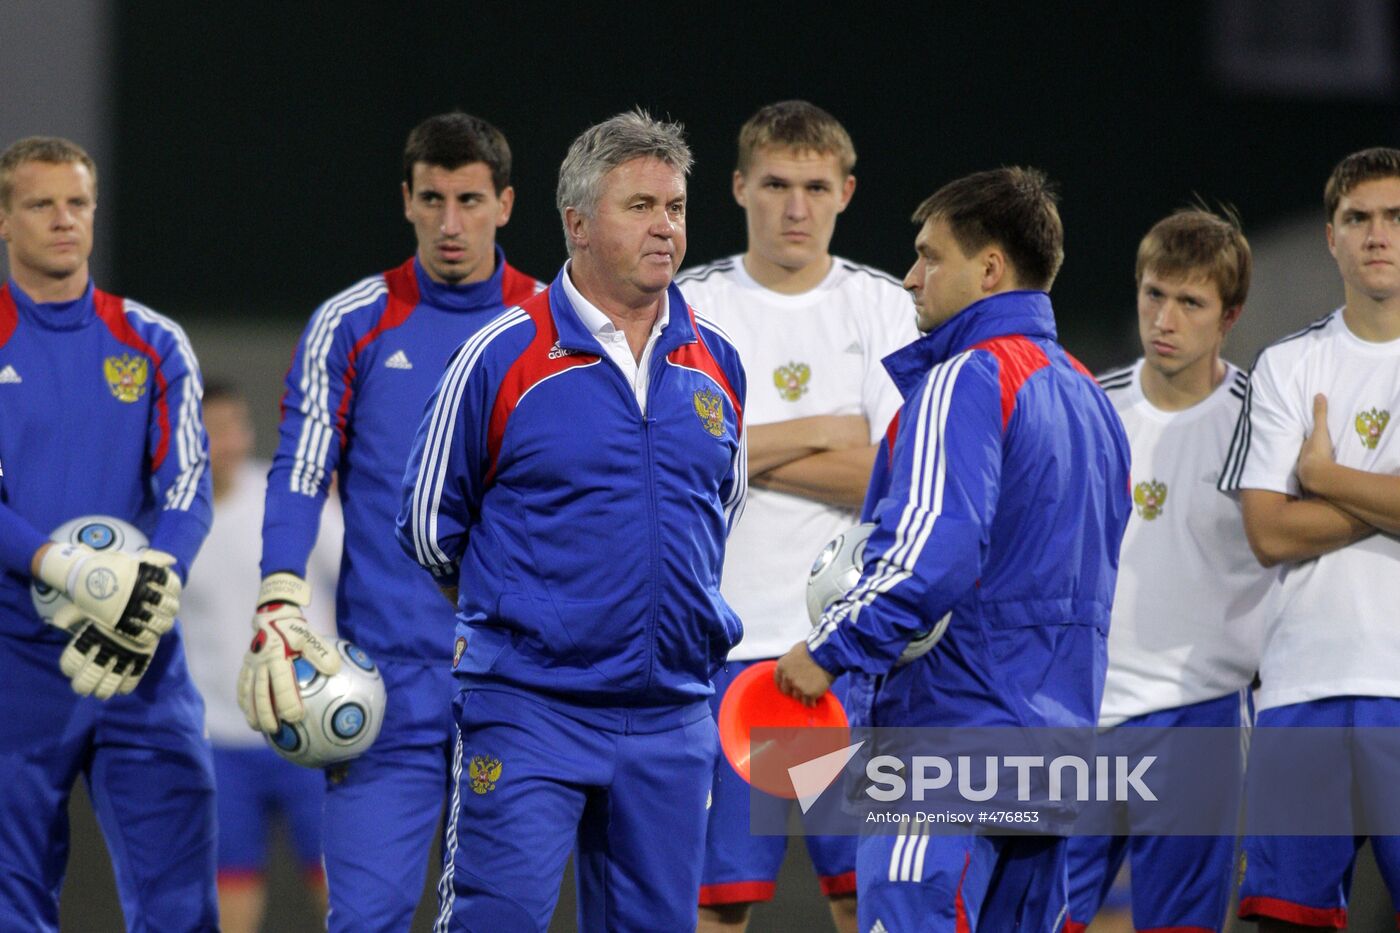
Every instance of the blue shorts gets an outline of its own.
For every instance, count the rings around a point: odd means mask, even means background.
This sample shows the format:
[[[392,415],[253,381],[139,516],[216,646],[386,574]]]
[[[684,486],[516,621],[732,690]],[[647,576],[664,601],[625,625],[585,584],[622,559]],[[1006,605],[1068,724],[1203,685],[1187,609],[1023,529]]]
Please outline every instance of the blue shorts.
[[[705,808],[718,749],[717,730],[704,702],[660,711],[613,710],[626,718],[616,731],[571,715],[575,708],[528,693],[492,688],[466,688],[455,701],[460,733],[454,763],[453,814],[446,833],[438,929],[456,931],[546,931],[553,913],[567,860],[575,846],[580,932],[694,930],[704,844]]]
[[[447,662],[430,664],[376,659],[387,688],[385,722],[374,745],[360,757],[326,769],[323,832],[324,859],[330,909],[327,921],[329,931],[400,930],[409,928],[428,875],[431,851],[449,794],[451,753],[456,732],[452,719],[452,698],[456,689]]]
[[[1246,835],[1244,844],[1246,868],[1240,894],[1239,916],[1247,919],[1267,917],[1305,925],[1337,928],[1347,924],[1347,901],[1357,851],[1367,837],[1360,835],[1334,836],[1280,836]],[[1258,727],[1394,727],[1400,724],[1400,698],[1345,696],[1276,707],[1258,713]],[[1392,810],[1397,806],[1396,787],[1387,779],[1377,780],[1358,749],[1350,748],[1339,730],[1339,754],[1327,762],[1326,786],[1316,787],[1316,793],[1358,809]],[[1400,836],[1371,836],[1371,842],[1380,873],[1393,898],[1400,897]],[[1256,767],[1256,761],[1269,753],[1257,739],[1251,750],[1251,763],[1246,792],[1254,797],[1256,783],[1269,782],[1271,767]]]
[[[1066,838],[1057,836],[931,835],[927,824],[901,824],[900,835],[872,835],[860,837],[857,864],[858,894],[858,925],[860,930],[917,931],[924,933],[962,933],[969,931],[1016,931],[1020,933],[1062,933],[1067,913]]]
[[[772,898],[789,837],[779,835],[754,835],[751,831],[751,803],[786,814],[795,802],[765,794],[752,796],[750,785],[736,773],[724,755],[719,756],[715,767],[711,805],[708,816],[705,857],[699,903],[703,906],[766,901]],[[822,893],[828,896],[852,894],[856,891],[855,865],[857,836],[805,836]],[[729,661],[714,678],[715,695],[711,698],[711,709],[717,720],[721,700],[734,678],[759,660]],[[846,678],[838,678],[832,690],[842,700]],[[773,822],[785,821],[785,816],[777,815]]]
[[[280,815],[286,822],[292,846],[305,873],[321,878],[321,829],[324,776],[316,771],[291,764],[264,745],[248,747],[214,746],[213,759],[217,792],[218,830],[218,870],[221,883],[261,877],[266,867],[267,844],[274,817]]]
[[[1221,930],[1226,918],[1239,850],[1234,834],[1215,836],[1076,836],[1069,839],[1068,860],[1070,898],[1069,933],[1081,932],[1104,904],[1125,858],[1129,859],[1133,875],[1132,904],[1134,927],[1142,931],[1166,928],[1192,933]],[[1250,708],[1247,690],[1214,699],[1128,719],[1104,736],[1109,739],[1118,728],[1216,727],[1236,729],[1249,724]],[[1234,792],[1222,791],[1230,809],[1229,826],[1236,825],[1243,782],[1243,749]]]
[[[187,672],[179,626],[162,638],[149,668],[134,693],[102,701],[76,695],[58,668],[64,642],[0,635],[0,686],[9,707],[0,718],[0,928],[11,930],[4,918],[22,918],[25,931],[58,931],[59,895],[69,851],[68,805],[72,786],[83,775],[109,850],[127,929],[145,931],[217,929],[215,792],[209,745],[203,737],[204,704]]]

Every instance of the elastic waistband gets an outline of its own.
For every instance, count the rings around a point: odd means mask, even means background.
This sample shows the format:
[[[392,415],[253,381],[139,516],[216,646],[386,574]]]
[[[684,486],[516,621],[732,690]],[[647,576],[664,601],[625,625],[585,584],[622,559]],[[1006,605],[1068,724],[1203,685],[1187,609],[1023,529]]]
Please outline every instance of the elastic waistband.
[[[461,690],[498,693],[546,707],[552,711],[599,729],[622,734],[647,734],[669,731],[711,717],[708,698],[702,698],[692,702],[678,705],[633,707],[586,705],[567,701],[557,696],[479,680],[469,675],[457,674],[456,679]]]

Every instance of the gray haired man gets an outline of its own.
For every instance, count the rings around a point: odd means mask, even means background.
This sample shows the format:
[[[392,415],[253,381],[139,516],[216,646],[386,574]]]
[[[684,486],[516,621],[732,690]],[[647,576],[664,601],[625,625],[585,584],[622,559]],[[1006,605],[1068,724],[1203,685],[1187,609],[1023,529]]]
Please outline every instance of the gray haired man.
[[[573,143],[560,171],[558,204],[571,257],[548,289],[498,317],[458,350],[440,382],[410,456],[398,526],[400,544],[449,592],[457,591],[455,789],[446,833],[439,930],[544,930],[550,921],[568,854],[576,848],[580,931],[693,929],[696,923],[707,797],[717,751],[716,730],[708,709],[712,675],[742,630],[719,590],[725,540],[741,509],[747,477],[742,417],[746,381],[734,346],[690,309],[672,280],[685,251],[686,173],[692,159],[678,127],[632,111],[590,128]]]

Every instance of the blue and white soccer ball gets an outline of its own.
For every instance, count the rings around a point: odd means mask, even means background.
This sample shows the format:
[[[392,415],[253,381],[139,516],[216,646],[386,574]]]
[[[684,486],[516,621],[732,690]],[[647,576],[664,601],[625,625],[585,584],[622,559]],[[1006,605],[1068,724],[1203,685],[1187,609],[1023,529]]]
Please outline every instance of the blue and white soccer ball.
[[[144,533],[126,521],[112,516],[100,515],[85,515],[64,522],[50,534],[50,541],[61,544],[84,544],[96,551],[113,550],[134,555],[148,548],[149,542]],[[47,586],[36,578],[30,584],[31,599],[38,615],[47,623],[52,623],[57,611],[70,602],[62,592]]]
[[[806,596],[810,622],[816,626],[827,609],[857,585],[864,571],[866,544],[876,526],[872,523],[861,523],[837,535],[819,553],[809,572]],[[924,655],[936,645],[945,632],[951,617],[950,611],[930,628],[920,633],[910,641],[896,662],[895,667],[903,666]]]
[[[324,676],[302,657],[292,661],[305,711],[305,717],[295,724],[280,720],[278,732],[265,736],[268,743],[279,755],[296,764],[311,768],[321,768],[356,757],[369,748],[377,738],[384,720],[386,701],[384,682],[376,664],[363,649],[344,639],[333,639],[332,644],[342,660],[341,671],[330,677]]]

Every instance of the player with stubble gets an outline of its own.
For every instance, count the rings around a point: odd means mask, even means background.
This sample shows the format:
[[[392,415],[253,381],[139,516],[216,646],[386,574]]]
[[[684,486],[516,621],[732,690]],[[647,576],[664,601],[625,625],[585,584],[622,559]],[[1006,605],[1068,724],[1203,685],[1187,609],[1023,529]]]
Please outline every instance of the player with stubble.
[[[745,622],[745,634],[716,678],[715,713],[732,680],[755,663],[778,656],[811,629],[804,593],[810,563],[826,542],[853,523],[870,478],[878,441],[900,404],[899,394],[879,361],[917,336],[907,297],[896,280],[879,270],[830,254],[838,217],[854,197],[856,152],[847,130],[830,114],[807,101],[793,100],[764,106],[740,128],[732,194],[746,215],[747,251],[688,271],[678,281],[690,301],[734,338],[749,371],[764,374],[750,395],[748,412],[750,490],[743,521],[728,540],[723,594]],[[750,786],[721,758],[716,767],[700,913],[702,931],[744,930],[753,903],[772,899],[788,838],[751,834]],[[855,930],[855,837],[811,835],[805,840],[838,929]],[[787,811],[791,802],[764,796],[762,805]]]
[[[339,668],[339,658],[303,617],[312,592],[304,576],[333,474],[338,480],[345,535],[335,617],[339,634],[367,651],[382,671],[388,700],[379,739],[364,755],[328,769],[323,831],[330,930],[399,930],[407,927],[420,898],[434,837],[450,791],[453,738],[451,675],[446,655],[452,639],[452,609],[393,540],[400,480],[423,409],[454,348],[502,312],[544,286],[509,266],[495,239],[514,209],[510,147],[499,129],[475,116],[455,111],[425,119],[408,136],[403,155],[402,209],[416,236],[416,253],[394,269],[368,277],[326,301],[310,318],[287,375],[279,442],[268,477],[254,639],[239,679],[238,701],[250,726],[268,733],[304,714],[291,662],[298,652],[326,675]]]
[[[831,606],[811,634],[780,659],[775,677],[783,692],[810,704],[844,672],[866,681],[874,700],[854,710],[853,725],[885,727],[1068,727],[1086,731],[1096,723],[1107,660],[1106,641],[1119,545],[1128,513],[1128,447],[1121,423],[1093,377],[1058,344],[1049,290],[1063,258],[1063,229],[1046,176],[1034,169],[1006,168],[966,176],[941,187],[915,211],[917,257],[904,282],[915,303],[921,338],[884,360],[905,401],[878,455],[864,514],[877,525],[867,543],[865,568],[858,585]],[[899,835],[862,835],[856,860],[860,929],[1058,933],[1067,909],[1064,835],[930,835],[927,828],[901,824]],[[931,650],[901,667],[895,663],[907,646],[950,614],[946,632]]]

